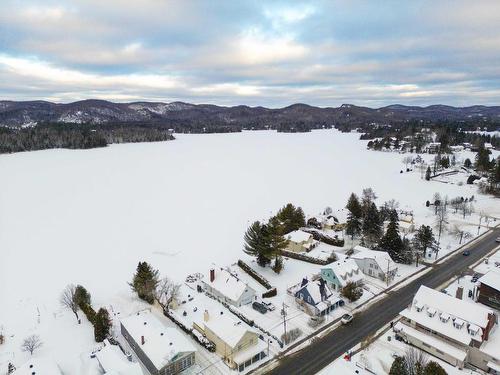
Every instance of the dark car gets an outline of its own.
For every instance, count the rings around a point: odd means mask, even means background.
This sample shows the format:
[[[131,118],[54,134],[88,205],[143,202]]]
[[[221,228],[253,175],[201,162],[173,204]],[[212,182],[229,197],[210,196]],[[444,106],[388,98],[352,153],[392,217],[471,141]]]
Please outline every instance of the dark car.
[[[265,314],[267,312],[267,308],[262,304],[258,302],[253,302],[252,305],[253,309],[260,312],[260,313]]]
[[[469,256],[470,255],[470,251],[468,250],[464,251],[462,254],[465,256]]]

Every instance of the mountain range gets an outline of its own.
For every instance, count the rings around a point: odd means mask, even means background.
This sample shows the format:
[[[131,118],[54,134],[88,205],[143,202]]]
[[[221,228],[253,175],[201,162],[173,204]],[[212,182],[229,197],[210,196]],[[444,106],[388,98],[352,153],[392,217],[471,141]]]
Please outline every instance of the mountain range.
[[[433,105],[425,107],[398,105],[391,105],[375,109],[348,104],[344,104],[339,107],[316,107],[305,104],[295,104],[282,108],[274,109],[262,107],[251,107],[243,105],[228,107],[205,104],[193,104],[181,102],[164,103],[160,102],[145,102],[117,103],[101,100],[85,100],[64,104],[41,101],[0,101],[0,125],[16,128],[31,126],[41,123],[74,123],[79,124],[130,123],[153,124],[176,127],[184,125],[203,124],[223,126],[253,127],[260,128],[276,124],[331,125],[337,124],[398,123],[413,120],[435,121],[442,120],[462,121],[475,120],[487,120],[500,123],[500,106],[486,106],[478,105],[466,107],[455,107],[443,105]]]

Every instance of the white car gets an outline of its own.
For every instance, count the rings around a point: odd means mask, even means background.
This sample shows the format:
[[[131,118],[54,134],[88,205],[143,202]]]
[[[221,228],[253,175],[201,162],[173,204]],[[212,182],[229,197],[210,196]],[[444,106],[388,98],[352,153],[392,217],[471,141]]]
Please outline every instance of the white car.
[[[349,314],[344,314],[341,319],[341,323],[345,325],[349,323],[353,320],[353,316]]]
[[[498,242],[500,242],[500,237],[497,237],[495,241]]]
[[[273,302],[268,302],[262,301],[262,303],[269,311],[273,311],[275,310],[275,306],[271,303]]]

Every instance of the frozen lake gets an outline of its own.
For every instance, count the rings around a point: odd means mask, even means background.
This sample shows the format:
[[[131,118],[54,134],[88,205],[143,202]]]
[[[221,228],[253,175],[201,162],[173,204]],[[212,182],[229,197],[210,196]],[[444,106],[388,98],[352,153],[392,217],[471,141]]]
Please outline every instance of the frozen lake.
[[[0,314],[14,313],[21,299],[31,298],[35,303],[57,305],[58,295],[67,283],[81,283],[92,293],[94,300],[104,302],[108,296],[129,290],[126,282],[130,280],[138,261],[147,259],[165,275],[182,280],[188,273],[207,270],[213,261],[222,265],[235,262],[242,254],[242,239],[246,228],[251,221],[268,217],[287,202],[302,206],[306,213],[317,213],[327,206],[342,208],[352,190],[360,194],[362,188],[372,186],[379,196],[378,203],[394,198],[417,209],[437,191],[446,192],[450,195],[464,195],[464,187],[422,181],[418,173],[400,174],[402,154],[367,151],[358,134],[342,134],[333,130],[321,130],[303,134],[281,134],[267,131],[206,135],[181,135],[173,142],[114,145],[103,149],[83,150],[50,150],[0,156],[0,173],[2,186],[0,192],[0,299],[2,303]]]

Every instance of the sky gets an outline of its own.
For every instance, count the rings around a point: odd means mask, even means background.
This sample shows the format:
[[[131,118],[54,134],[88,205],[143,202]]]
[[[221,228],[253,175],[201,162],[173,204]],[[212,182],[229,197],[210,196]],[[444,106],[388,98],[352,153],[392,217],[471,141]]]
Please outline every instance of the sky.
[[[462,1],[458,0],[424,1],[283,1],[107,0],[0,0],[0,99],[66,102],[94,98],[123,102],[139,100],[261,106],[277,108],[299,102],[326,107],[346,103],[376,107],[397,103],[412,105],[444,104],[462,106],[477,104],[500,105],[500,1]]]

